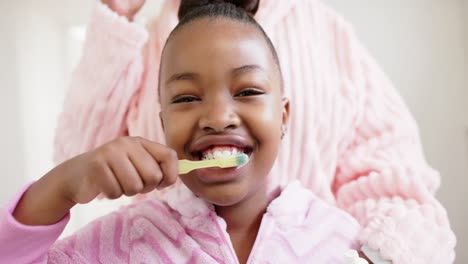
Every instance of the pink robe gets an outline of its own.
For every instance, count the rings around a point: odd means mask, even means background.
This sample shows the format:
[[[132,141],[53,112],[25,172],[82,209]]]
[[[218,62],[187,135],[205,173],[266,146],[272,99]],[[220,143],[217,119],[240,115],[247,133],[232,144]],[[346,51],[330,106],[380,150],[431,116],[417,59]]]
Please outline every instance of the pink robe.
[[[239,263],[226,228],[225,220],[217,216],[212,205],[197,197],[184,185],[180,185],[165,194],[160,200],[150,200],[140,201],[94,221],[73,235],[60,241],[55,242],[69,219],[69,215],[55,225],[47,226],[25,226],[17,222],[11,214],[22,193],[4,210],[0,211],[0,264],[45,263],[70,264],[101,263],[121,264],[119,263],[146,264],[160,263],[171,264],[193,264],[212,263],[235,264]],[[270,203],[262,219],[259,231],[247,263],[251,264],[276,263],[320,263],[335,264],[345,263],[345,253],[351,249],[358,249],[357,236],[361,228],[355,219],[343,211],[322,201],[295,181],[284,188],[279,196]]]

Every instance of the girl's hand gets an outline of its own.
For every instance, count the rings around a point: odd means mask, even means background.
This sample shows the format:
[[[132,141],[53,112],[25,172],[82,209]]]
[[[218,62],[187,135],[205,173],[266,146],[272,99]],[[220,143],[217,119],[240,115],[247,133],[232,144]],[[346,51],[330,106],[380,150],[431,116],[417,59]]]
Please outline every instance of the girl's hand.
[[[166,187],[175,183],[178,177],[178,162],[177,155],[175,151],[163,145],[138,137],[122,137],[100,147],[95,150],[76,157],[60,165],[57,175],[66,179],[63,186],[65,198],[74,203],[85,204],[93,200],[101,193],[111,199],[116,199],[123,195],[130,196]]]
[[[102,3],[106,4],[109,8],[118,14],[118,15],[127,17],[128,21],[133,21],[134,17],[140,10],[143,6],[145,2],[145,0],[100,0],[103,2]]]
[[[130,196],[166,187],[175,183],[178,177],[178,159],[175,151],[163,145],[138,137],[122,137],[104,145],[92,151],[83,154],[62,163],[32,185],[24,194],[14,210],[13,215],[18,221],[26,225],[48,225],[56,223],[62,219],[74,205],[88,203],[95,199],[101,193],[112,200],[125,195]]]

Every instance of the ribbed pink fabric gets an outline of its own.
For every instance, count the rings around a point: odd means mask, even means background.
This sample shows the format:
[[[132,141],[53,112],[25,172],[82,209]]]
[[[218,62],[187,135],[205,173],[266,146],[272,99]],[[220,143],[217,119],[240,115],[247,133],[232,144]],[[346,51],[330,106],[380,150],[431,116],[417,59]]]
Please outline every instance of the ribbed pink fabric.
[[[278,51],[285,79],[285,92],[291,100],[291,121],[279,158],[272,172],[281,184],[296,178],[321,198],[350,212],[365,227],[360,240],[395,263],[452,263],[454,259],[455,236],[451,230],[445,210],[433,196],[441,181],[438,173],[427,165],[422,152],[417,125],[391,83],[359,42],[350,25],[332,10],[317,0],[296,0],[284,1],[262,0],[257,18],[271,38]],[[149,27],[149,40],[145,30],[118,17],[102,5],[97,5],[87,38],[83,57],[75,73],[59,124],[56,140],[56,162],[62,161],[122,135],[137,135],[162,142],[163,136],[158,116],[157,77],[161,49],[167,36],[176,23],[177,1],[166,1],[161,15]]]
[[[0,263],[11,264],[34,263],[58,263],[62,264],[95,263],[159,263],[174,264],[215,263],[232,264],[239,263],[227,231],[225,221],[216,215],[213,206],[194,196],[185,185],[180,185],[164,195],[161,200],[152,200],[140,201],[94,221],[90,224],[70,237],[54,243],[67,222],[68,217],[55,225],[44,227],[26,227],[15,221],[11,214],[22,194],[9,207],[8,212],[0,211]],[[271,202],[263,216],[260,229],[247,263],[345,263],[345,253],[351,249],[358,249],[357,237],[361,228],[354,218],[343,211],[320,200],[297,182],[289,184],[282,192],[280,196]]]

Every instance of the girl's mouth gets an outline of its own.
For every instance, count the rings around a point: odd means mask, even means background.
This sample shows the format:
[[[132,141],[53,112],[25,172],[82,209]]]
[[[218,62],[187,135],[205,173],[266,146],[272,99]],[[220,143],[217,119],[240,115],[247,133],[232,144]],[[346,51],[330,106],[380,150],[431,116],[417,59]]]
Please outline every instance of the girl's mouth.
[[[236,156],[240,154],[244,153],[250,157],[252,153],[253,149],[252,147],[242,147],[231,145],[212,145],[203,150],[192,153],[192,157],[196,160],[208,160],[227,157]]]
[[[194,160],[205,160],[212,159],[235,156],[244,153],[249,156],[249,160],[253,157],[255,146],[254,141],[245,136],[229,134],[225,135],[208,135],[197,138],[188,148],[187,155]],[[249,166],[239,166],[241,167],[225,168],[211,168],[201,169],[194,171],[193,175],[197,177],[202,182],[207,184],[224,183],[234,181],[242,177]]]
[[[247,154],[249,157],[253,154],[254,146],[253,141],[244,136],[229,134],[231,135],[209,135],[203,136],[195,140],[188,148],[187,154],[191,159],[196,160],[201,160],[214,159],[218,158],[236,156],[243,153]]]

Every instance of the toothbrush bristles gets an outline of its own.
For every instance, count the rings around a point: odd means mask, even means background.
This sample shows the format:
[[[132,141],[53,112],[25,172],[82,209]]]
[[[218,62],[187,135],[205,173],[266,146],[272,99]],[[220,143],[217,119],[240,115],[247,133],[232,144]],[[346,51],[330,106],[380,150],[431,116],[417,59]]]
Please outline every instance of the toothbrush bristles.
[[[248,155],[244,153],[241,154],[236,157],[236,163],[238,167],[245,165],[248,161],[249,159]]]

